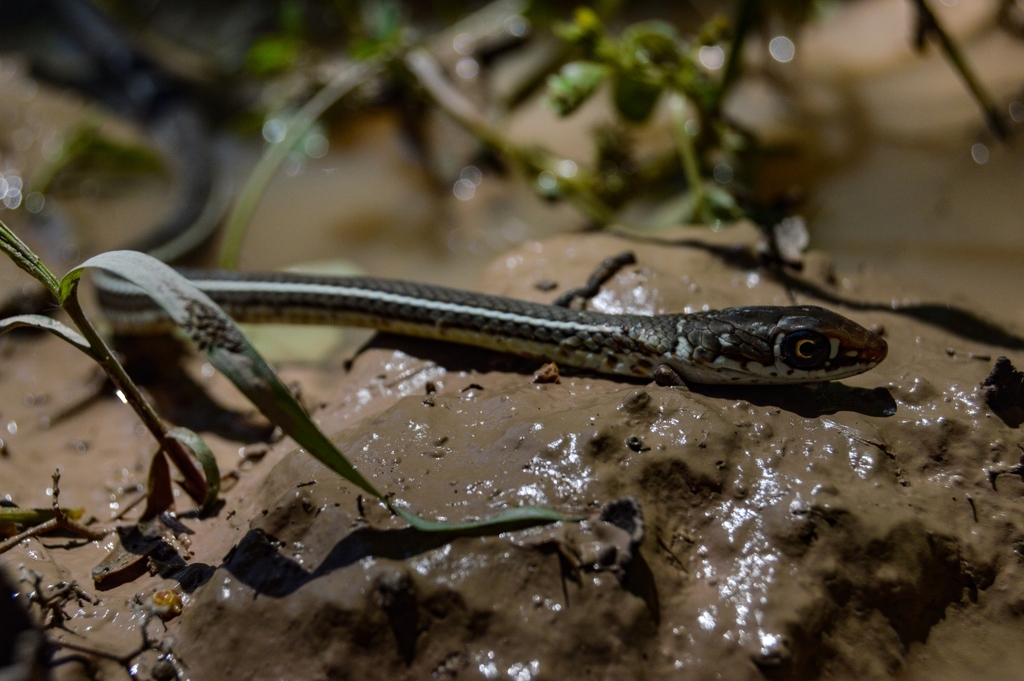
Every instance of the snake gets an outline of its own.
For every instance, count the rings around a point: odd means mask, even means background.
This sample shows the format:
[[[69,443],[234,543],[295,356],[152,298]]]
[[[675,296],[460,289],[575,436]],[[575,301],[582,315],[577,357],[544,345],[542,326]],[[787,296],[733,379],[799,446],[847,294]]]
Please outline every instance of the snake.
[[[381,279],[238,273],[194,270],[182,272],[237,320],[345,324],[463,343],[607,374],[652,378],[660,383],[761,384],[810,383],[845,378],[869,370],[885,358],[888,346],[878,335],[827,309],[810,306],[776,307],[750,306],[687,314],[653,315],[610,314],[536,303],[429,285]],[[226,205],[203,121],[160,70],[134,48],[88,2],[63,2],[50,7],[60,32],[88,65],[71,83],[164,136],[179,169],[180,196],[170,217],[133,247],[170,262],[180,258],[209,238]],[[103,274],[95,278],[101,304],[116,332],[139,333],[166,329],[171,323],[141,290],[118,278]]]
[[[853,376],[873,368],[887,356],[887,342],[877,334],[831,310],[815,306],[744,306],[682,314],[614,314],[557,306],[421,283],[366,277],[343,277],[286,273],[253,273],[180,269],[181,273],[238,321],[347,325],[465,344],[599,373],[652,379],[662,385],[707,384],[771,385],[825,382]],[[114,276],[96,277],[99,302],[116,333],[137,334],[168,330],[172,322],[140,289]]]

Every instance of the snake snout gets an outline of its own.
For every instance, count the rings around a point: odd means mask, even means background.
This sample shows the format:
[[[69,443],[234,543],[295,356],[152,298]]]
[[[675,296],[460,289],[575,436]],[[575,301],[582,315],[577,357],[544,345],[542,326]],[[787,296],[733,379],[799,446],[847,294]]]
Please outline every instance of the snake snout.
[[[888,347],[886,341],[876,334],[869,332],[863,344],[860,354],[862,360],[873,364],[877,364],[883,361],[887,357]]]

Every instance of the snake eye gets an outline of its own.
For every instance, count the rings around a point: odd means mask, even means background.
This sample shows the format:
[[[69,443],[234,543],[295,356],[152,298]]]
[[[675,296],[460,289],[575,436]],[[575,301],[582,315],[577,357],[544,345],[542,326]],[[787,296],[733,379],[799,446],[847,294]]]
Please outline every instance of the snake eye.
[[[831,346],[828,337],[813,331],[803,330],[787,334],[781,345],[781,357],[784,363],[798,369],[813,369],[819,367],[830,356]]]

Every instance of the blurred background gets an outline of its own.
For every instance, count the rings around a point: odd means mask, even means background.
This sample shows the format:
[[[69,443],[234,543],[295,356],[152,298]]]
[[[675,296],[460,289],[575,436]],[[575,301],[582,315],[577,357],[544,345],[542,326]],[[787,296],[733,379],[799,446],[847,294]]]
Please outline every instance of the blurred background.
[[[255,270],[329,261],[328,269],[473,287],[483,266],[511,246],[559,233],[610,229],[650,235],[727,231],[738,222],[754,223],[765,237],[765,257],[777,266],[798,266],[803,239],[834,254],[840,269],[862,266],[908,275],[948,297],[1012,299],[1024,269],[1024,156],[1019,139],[1024,119],[1024,4],[1017,0],[817,0],[564,3],[515,0],[481,3],[380,0],[101,0],[45,0],[33,3],[0,2],[0,217],[42,254],[58,274],[95,252],[126,246],[148,248],[191,233],[164,257]],[[6,295],[24,283],[23,276],[4,262],[0,282]],[[999,321],[1024,327],[1024,306],[1010,304]]]

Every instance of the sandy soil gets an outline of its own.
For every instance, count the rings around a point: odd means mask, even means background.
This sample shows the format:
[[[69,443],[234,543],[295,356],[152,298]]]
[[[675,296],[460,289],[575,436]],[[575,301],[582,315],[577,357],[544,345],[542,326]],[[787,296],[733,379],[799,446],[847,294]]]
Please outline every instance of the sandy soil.
[[[243,259],[245,268],[262,269],[327,257],[346,257],[368,271],[546,301],[581,283],[602,258],[632,248],[639,261],[607,284],[591,305],[605,311],[655,312],[749,304],[822,303],[886,334],[890,358],[869,374],[818,389],[674,389],[565,372],[558,384],[534,384],[535,363],[448,345],[381,336],[346,369],[344,349],[320,365],[281,364],[322,426],[375,482],[427,516],[463,521],[527,503],[592,517],[587,523],[450,541],[415,536],[285,439],[272,446],[243,443],[265,434],[267,424],[199,357],[184,360],[191,387],[178,377],[148,384],[162,414],[202,432],[226,476],[223,509],[200,521],[182,496],[178,518],[158,527],[158,550],[132,573],[94,583],[92,571],[116,544],[56,535],[26,541],[0,558],[24,605],[38,584],[49,597],[70,581],[81,587],[54,612],[30,606],[38,621],[66,618],[46,636],[123,659],[118,661],[67,650],[55,653],[55,678],[252,679],[1018,679],[1022,674],[1024,443],[1017,420],[992,414],[980,386],[1001,354],[1024,368],[1024,309],[1015,295],[1024,257],[1019,236],[1021,156],[1019,145],[998,145],[985,134],[974,103],[938,51],[912,52],[913,13],[906,0],[868,0],[839,6],[800,36],[797,60],[744,81],[726,105],[768,145],[801,150],[762,170],[765,191],[804,185],[815,243],[838,254],[838,275],[825,254],[810,254],[801,285],[788,290],[754,264],[749,252],[635,244],[603,235],[530,240],[579,227],[579,215],[565,204],[544,204],[522,180],[489,173],[472,201],[457,201],[411,161],[395,116],[380,112],[331,132],[331,154],[275,179],[256,214]],[[61,502],[106,526],[140,497],[155,446],[132,411],[111,395],[83,403],[96,376],[92,362],[54,338],[0,337],[0,496],[25,507],[49,507],[54,468],[61,468]],[[168,208],[170,179],[142,181],[123,196],[60,199],[70,219],[50,220],[42,232],[17,210],[3,215],[56,269],[77,262],[81,254],[118,246]],[[4,160],[26,177],[75,119],[96,115],[79,100],[28,80],[4,58],[0,105]],[[991,26],[998,0],[933,4],[1000,105],[1019,98],[1022,45]],[[591,150],[589,128],[611,114],[597,97],[572,119],[559,120],[541,106],[524,107],[509,123],[509,134],[520,143],[536,141],[585,165]],[[465,135],[446,135],[441,121],[434,146],[454,179],[476,147]],[[600,508],[633,497],[643,511],[643,534],[599,519]],[[223,140],[240,182],[260,152],[259,146]],[[181,597],[182,615],[147,623],[160,590]],[[0,596],[0,661],[20,620]],[[664,109],[638,144],[658,149],[670,138]],[[26,276],[0,260],[0,299],[26,283]],[[687,233],[717,243],[752,244],[750,232]],[[1001,337],[946,303],[1001,324],[1017,336]],[[294,330],[304,351],[335,342]],[[11,135],[27,133],[32,146],[13,157]],[[899,276],[852,269],[863,258]],[[482,275],[476,280],[478,264],[507,248]],[[171,368],[167,354],[143,370]],[[971,156],[976,144],[986,145],[985,162]]]
[[[837,308],[864,325],[882,327],[891,351],[884,365],[867,374],[822,388],[754,389],[668,388],[563,372],[560,384],[534,384],[535,363],[460,347],[380,336],[349,369],[284,368],[325,430],[374,482],[425,515],[465,521],[511,506],[537,504],[594,518],[590,522],[450,541],[414,535],[286,439],[266,450],[207,434],[223,470],[240,469],[215,518],[183,517],[166,532],[160,564],[130,582],[94,584],[90,572],[114,545],[55,536],[26,541],[0,560],[15,581],[25,568],[42,574],[44,587],[73,579],[99,602],[73,599],[63,607],[70,618],[52,636],[124,655],[141,645],[140,625],[154,590],[171,589],[183,596],[183,614],[148,626],[156,647],[130,660],[141,678],[167,678],[169,661],[182,678],[730,679],[1019,679],[1022,625],[1023,479],[1018,469],[1024,438],[987,407],[980,386],[1000,354],[1024,367],[1024,353],[974,340],[885,307],[943,300],[943,293],[868,272],[834,275],[825,256],[812,253],[802,277],[831,297],[883,303],[876,311]],[[45,506],[52,467],[62,467],[61,501],[103,519],[136,496],[153,446],[128,408],[108,397],[44,428],[39,419],[74,401],[91,372],[88,362],[49,339],[3,340],[3,439],[0,480],[19,506]],[[620,272],[590,304],[606,311],[661,312],[745,304],[822,303],[820,298],[788,291],[763,272],[703,249],[636,244],[604,235],[530,242],[495,261],[480,281],[483,290],[546,302],[585,280],[594,265],[608,255],[632,248],[639,263]],[[592,517],[602,505],[627,496],[640,502],[645,530],[638,545],[619,527]],[[245,413],[242,399],[193,359],[188,371],[222,403]],[[88,676],[90,666],[71,661],[55,670],[61,679]],[[96,661],[103,679],[126,675],[119,663]],[[998,299],[976,309],[1000,322]],[[552,292],[534,286],[545,279],[559,284]]]

